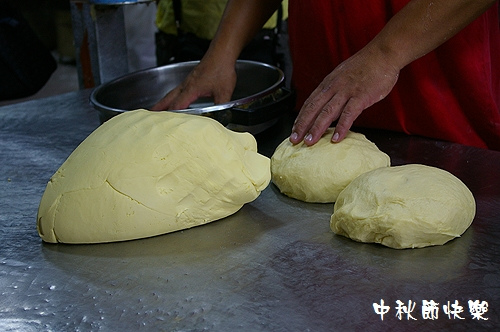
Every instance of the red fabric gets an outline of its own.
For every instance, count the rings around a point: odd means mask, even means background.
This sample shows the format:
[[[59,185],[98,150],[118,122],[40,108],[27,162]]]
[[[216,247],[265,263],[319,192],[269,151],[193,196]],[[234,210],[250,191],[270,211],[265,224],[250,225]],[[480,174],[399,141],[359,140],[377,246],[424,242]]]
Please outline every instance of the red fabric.
[[[401,72],[397,84],[387,97],[364,111],[353,125],[358,126],[392,130],[496,150],[500,150],[500,38],[497,2],[494,6],[456,35],[432,52],[406,66]],[[291,0],[289,6],[289,23],[290,45],[293,62],[293,83],[297,93],[297,105],[299,109],[309,95],[336,66],[367,44],[383,27],[390,18],[409,2],[409,0],[376,0],[370,1],[356,0],[344,1],[322,0],[307,1]]]

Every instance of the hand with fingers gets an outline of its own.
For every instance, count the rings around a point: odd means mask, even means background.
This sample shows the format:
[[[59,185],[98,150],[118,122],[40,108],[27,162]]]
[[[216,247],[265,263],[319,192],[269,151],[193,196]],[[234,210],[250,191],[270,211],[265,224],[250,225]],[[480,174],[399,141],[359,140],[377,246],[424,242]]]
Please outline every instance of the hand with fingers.
[[[309,146],[317,142],[334,121],[338,120],[332,139],[333,142],[339,142],[346,136],[354,121],[365,109],[387,96],[396,83],[400,69],[388,62],[381,53],[369,45],[336,67],[311,94],[302,107],[293,126],[290,140],[294,145],[302,141]]]
[[[184,109],[197,99],[201,97],[213,97],[215,104],[222,104],[230,101],[235,87],[237,78],[235,68],[237,59],[242,50],[252,39],[281,4],[281,0],[256,0],[252,1],[242,0],[231,0],[228,1],[217,31],[207,51],[199,63],[181,84],[170,92],[151,108],[154,110],[169,110]]]
[[[150,109],[154,111],[169,110],[176,110],[188,108],[191,103],[201,97],[213,97],[215,104],[222,104],[230,101],[233,92],[236,84],[236,72],[234,66],[220,66],[210,61],[201,61],[189,74],[181,84],[169,92]]]
[[[312,93],[302,107],[292,130],[290,141],[295,144],[304,141],[306,145],[314,145],[334,121],[338,120],[332,139],[333,143],[341,141],[355,120],[364,110],[387,96],[396,83],[400,70],[410,63],[430,52],[452,37],[492,6],[497,0],[463,0],[457,1],[435,0],[411,0],[388,21],[382,30],[363,48],[335,68]]]

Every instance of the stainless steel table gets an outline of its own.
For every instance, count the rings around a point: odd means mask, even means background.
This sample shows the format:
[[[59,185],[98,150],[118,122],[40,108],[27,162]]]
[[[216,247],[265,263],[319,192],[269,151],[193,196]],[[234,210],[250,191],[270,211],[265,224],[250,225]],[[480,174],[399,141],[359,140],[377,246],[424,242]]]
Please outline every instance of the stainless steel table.
[[[1,160],[0,221],[0,331],[123,331],[127,330],[202,331],[352,331],[448,330],[459,331],[497,330],[500,326],[500,153],[387,132],[365,131],[366,135],[391,156],[393,164],[420,163],[444,168],[462,179],[474,193],[477,203],[477,215],[472,225],[462,237],[442,246],[410,250],[395,250],[377,245],[360,243],[332,234],[328,226],[333,204],[308,204],[282,196],[272,184],[254,201],[232,216],[201,227],[147,239],[119,243],[92,245],[43,244],[36,231],[36,211],[47,181],[76,146],[99,124],[97,115],[88,102],[89,91],[85,90],[59,96],[7,106],[0,108],[0,156]],[[258,137],[260,150],[268,156],[288,132],[289,124],[286,119]],[[403,306],[410,309],[408,315],[402,312]],[[430,301],[439,303],[437,312]]]

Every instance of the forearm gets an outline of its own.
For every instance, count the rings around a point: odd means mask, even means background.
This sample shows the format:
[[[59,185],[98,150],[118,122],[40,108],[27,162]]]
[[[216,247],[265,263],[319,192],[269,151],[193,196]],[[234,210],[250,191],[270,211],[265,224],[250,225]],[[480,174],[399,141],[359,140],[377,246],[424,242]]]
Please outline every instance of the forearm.
[[[232,62],[236,60],[243,49],[251,40],[269,18],[277,9],[281,3],[281,0],[229,0],[217,32],[206,55],[221,62]]]
[[[388,22],[382,31],[369,43],[368,47],[373,47],[382,53],[398,70],[436,48],[457,33],[494,4],[497,0],[412,0]]]

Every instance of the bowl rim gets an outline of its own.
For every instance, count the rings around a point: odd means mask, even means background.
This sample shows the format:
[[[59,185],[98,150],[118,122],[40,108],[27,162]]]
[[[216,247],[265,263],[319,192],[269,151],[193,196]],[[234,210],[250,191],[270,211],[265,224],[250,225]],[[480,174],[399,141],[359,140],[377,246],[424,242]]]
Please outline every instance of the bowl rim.
[[[278,73],[278,77],[277,81],[267,88],[261,91],[251,95],[224,103],[210,106],[177,110],[175,112],[194,114],[199,114],[208,113],[216,111],[227,110],[236,107],[249,104],[273,93],[284,86],[285,79],[283,71],[278,67],[262,62],[247,60],[237,60],[235,66],[236,71],[238,71],[238,65],[253,65],[261,67],[265,67],[273,70]],[[129,110],[115,108],[110,106],[106,106],[97,100],[99,93],[108,88],[121,82],[132,78],[136,76],[147,74],[149,72],[161,71],[169,68],[180,67],[190,67],[194,68],[201,61],[189,61],[154,67],[145,69],[126,74],[110,81],[102,84],[94,88],[89,97],[92,105],[99,111],[123,113],[129,111]]]

